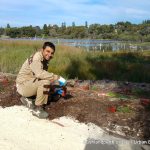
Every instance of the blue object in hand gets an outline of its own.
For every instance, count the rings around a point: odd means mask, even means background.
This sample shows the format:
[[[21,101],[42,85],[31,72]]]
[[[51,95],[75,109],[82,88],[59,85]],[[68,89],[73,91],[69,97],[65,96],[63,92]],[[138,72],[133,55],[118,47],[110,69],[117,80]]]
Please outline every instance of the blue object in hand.
[[[55,90],[55,94],[57,94],[61,95],[63,92],[64,91],[60,88],[56,88]]]
[[[61,86],[65,86],[65,83],[64,83],[60,81],[59,82],[60,87]]]
[[[66,80],[64,78],[60,77],[58,81],[60,86],[65,86],[66,84]]]
[[[63,90],[59,90],[57,92],[60,96],[61,94],[62,96]]]

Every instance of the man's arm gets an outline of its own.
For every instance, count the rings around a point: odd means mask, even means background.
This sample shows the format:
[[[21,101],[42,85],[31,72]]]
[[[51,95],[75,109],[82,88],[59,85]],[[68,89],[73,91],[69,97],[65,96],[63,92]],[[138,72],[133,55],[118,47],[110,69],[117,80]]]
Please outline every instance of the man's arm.
[[[43,70],[41,61],[37,60],[34,60],[30,65],[30,67],[32,71],[35,75],[36,78],[41,79],[51,80],[55,80],[59,79],[59,76],[56,75],[52,73],[50,73],[47,71]]]

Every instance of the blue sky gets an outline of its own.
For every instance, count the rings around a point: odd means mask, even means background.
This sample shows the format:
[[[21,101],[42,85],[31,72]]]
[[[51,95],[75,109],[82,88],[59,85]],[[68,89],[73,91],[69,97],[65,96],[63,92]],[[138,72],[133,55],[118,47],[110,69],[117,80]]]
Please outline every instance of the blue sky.
[[[8,22],[12,26],[26,26],[31,25],[35,26],[38,25],[42,27],[44,23],[49,24],[54,24],[61,25],[62,22],[66,22],[66,25],[71,25],[73,21],[78,25],[84,25],[86,20],[90,24],[96,23],[103,24],[114,24],[120,21],[129,21],[133,23],[140,23],[144,20],[150,19],[150,0],[59,0],[61,1],[55,0],[0,0],[0,26],[6,26]]]

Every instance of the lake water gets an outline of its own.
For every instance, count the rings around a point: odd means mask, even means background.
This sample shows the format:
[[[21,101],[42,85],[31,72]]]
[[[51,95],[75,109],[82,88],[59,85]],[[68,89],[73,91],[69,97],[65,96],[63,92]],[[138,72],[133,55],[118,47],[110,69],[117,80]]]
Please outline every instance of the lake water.
[[[140,46],[140,44],[132,42],[126,42],[111,40],[99,40],[83,39],[84,40],[76,39],[58,39],[53,41],[56,44],[60,44],[72,46],[80,48],[83,48],[88,51],[94,50],[103,51],[110,51],[123,50],[140,51],[146,50],[150,50],[150,45],[144,46]]]
[[[17,39],[11,39],[12,40],[29,40],[50,41],[56,44],[66,45],[76,47],[84,49],[88,51],[104,51],[102,52],[109,51],[117,51],[122,50],[139,51],[150,50],[150,44],[148,45],[143,46],[139,43],[131,42],[127,42],[112,40],[105,40],[89,39],[51,39],[35,38],[21,38]],[[7,39],[7,40],[11,40],[9,39]]]

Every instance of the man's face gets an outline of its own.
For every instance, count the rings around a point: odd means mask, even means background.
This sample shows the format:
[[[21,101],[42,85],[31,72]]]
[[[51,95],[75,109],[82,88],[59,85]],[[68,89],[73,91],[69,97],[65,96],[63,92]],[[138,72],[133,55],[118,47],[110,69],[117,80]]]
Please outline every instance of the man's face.
[[[48,61],[53,58],[54,54],[54,50],[48,46],[46,46],[45,50],[44,48],[42,52],[44,59]]]

